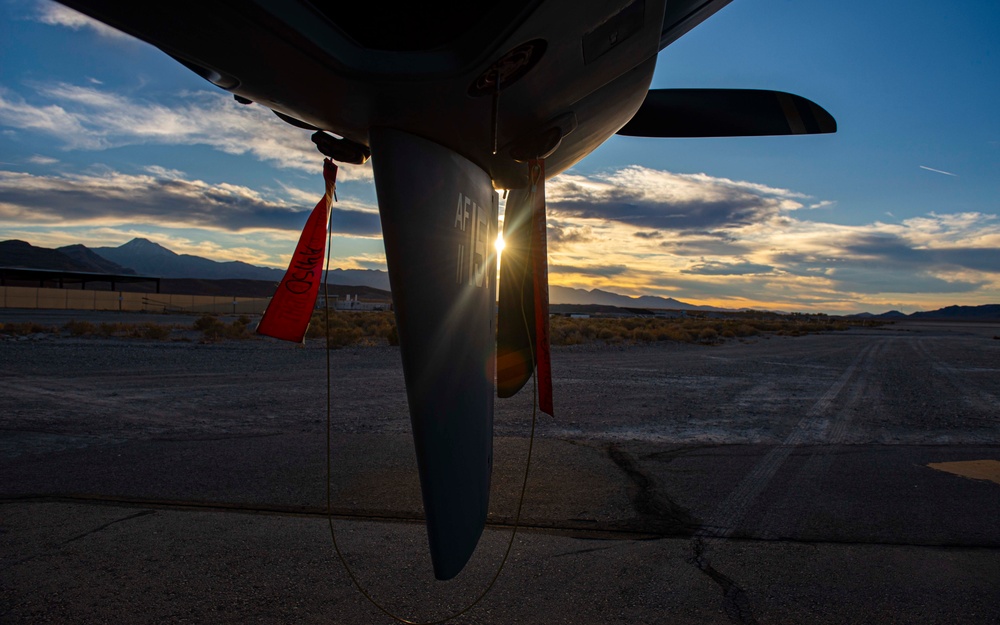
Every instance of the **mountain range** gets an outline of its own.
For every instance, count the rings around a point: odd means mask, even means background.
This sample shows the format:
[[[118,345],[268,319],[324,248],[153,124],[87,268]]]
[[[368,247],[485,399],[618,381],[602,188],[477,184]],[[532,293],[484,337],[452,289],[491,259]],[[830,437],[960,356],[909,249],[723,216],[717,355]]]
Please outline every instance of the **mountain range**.
[[[52,249],[37,247],[23,241],[11,240],[0,242],[0,268],[25,268],[158,277],[175,281],[176,286],[200,284],[199,291],[209,287],[204,282],[213,280],[242,281],[263,281],[271,285],[257,285],[254,290],[266,291],[283,278],[284,270],[258,266],[240,261],[221,262],[187,254],[178,254],[161,245],[143,238],[136,238],[120,246],[89,248],[79,244]],[[698,306],[674,299],[655,296],[633,297],[597,289],[585,290],[552,285],[549,292],[551,304],[560,304],[652,309],[689,310],[725,312],[732,310],[708,306]],[[888,319],[899,318],[955,318],[1000,319],[1000,304],[980,306],[951,306],[934,311],[918,312],[908,315],[895,310],[875,315],[868,313],[854,316]],[[388,274],[384,271],[332,269],[328,278],[331,284],[389,290]],[[249,285],[243,285],[240,290],[251,289]]]
[[[174,280],[252,280],[273,283],[279,282],[284,274],[283,270],[257,266],[240,261],[221,262],[187,254],[179,254],[161,245],[143,238],[136,238],[120,246],[88,248],[78,244],[54,249],[41,248],[16,240],[0,242],[0,266],[137,275]],[[709,306],[697,306],[673,299],[651,296],[633,297],[595,289],[590,291],[552,285],[550,289],[550,302],[555,304],[594,305],[627,308],[647,308],[714,311],[725,310]],[[362,286],[389,291],[388,273],[381,271],[332,269],[329,278],[331,283],[348,286]],[[198,284],[199,293],[205,289],[204,284]],[[241,292],[246,289],[247,285],[241,285]]]
[[[179,254],[161,245],[143,238],[136,238],[120,246],[88,248],[79,244],[52,249],[37,247],[23,241],[13,240],[0,242],[0,267],[11,267],[135,275],[173,279],[216,280],[254,280],[275,283],[282,279],[284,270],[253,265],[242,261],[221,262],[187,254]],[[384,271],[335,269],[330,271],[331,283],[349,286],[366,286],[383,290],[389,290],[388,274]]]
[[[658,309],[712,311],[722,311],[731,310],[716,307],[695,305],[687,303],[671,298],[665,298],[657,296],[647,296],[633,297],[597,289],[587,290],[577,289],[555,285],[550,285],[549,290],[550,303],[557,304],[612,306],[622,308],[635,308]]]

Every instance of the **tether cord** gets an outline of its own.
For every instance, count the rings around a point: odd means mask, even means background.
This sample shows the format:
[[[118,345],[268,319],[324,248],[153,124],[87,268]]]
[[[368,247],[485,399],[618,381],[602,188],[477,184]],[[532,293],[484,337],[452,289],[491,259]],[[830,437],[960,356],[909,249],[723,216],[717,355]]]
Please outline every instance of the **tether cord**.
[[[332,220],[328,228],[328,245],[326,261],[326,270],[323,283],[324,291],[324,315],[326,355],[326,508],[328,524],[334,549],[343,567],[356,589],[376,608],[391,619],[407,625],[439,625],[462,615],[476,606],[490,591],[495,584],[504,568],[512,549],[519,525],[529,476],[537,418],[538,404],[538,390],[536,357],[524,304],[523,288],[528,274],[528,264],[525,262],[525,269],[522,275],[521,302],[521,311],[527,334],[533,361],[533,404],[531,424],[526,463],[516,511],[514,524],[506,549],[495,573],[483,591],[465,607],[443,618],[427,621],[415,621],[398,616],[378,602],[362,585],[347,562],[338,544],[333,519],[331,484],[332,474],[331,433],[332,427],[331,339],[330,334],[330,314],[328,284],[330,260],[330,253],[332,249]]]

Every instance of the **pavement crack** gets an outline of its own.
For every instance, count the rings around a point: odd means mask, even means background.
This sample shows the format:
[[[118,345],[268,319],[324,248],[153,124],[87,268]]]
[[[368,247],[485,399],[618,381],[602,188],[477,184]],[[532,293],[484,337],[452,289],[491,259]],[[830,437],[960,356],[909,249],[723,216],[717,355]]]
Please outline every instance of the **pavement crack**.
[[[155,510],[143,510],[136,513],[117,519],[113,520],[79,535],[69,539],[59,544],[59,547],[61,547],[101,531],[115,524],[155,513]]]
[[[579,549],[562,553],[556,554],[551,557],[555,558],[569,556],[574,555],[578,555],[611,549],[614,546],[611,545],[607,546],[595,547]]]
[[[728,576],[714,568],[707,556],[705,543],[699,536],[692,541],[693,555],[688,561],[708,576],[723,589],[723,606],[728,618],[733,622],[743,625],[758,625],[758,621],[753,616],[748,595],[741,587]]]
[[[631,499],[637,515],[637,522],[642,525],[653,525],[659,533],[669,534],[689,535],[700,525],[700,521],[691,515],[690,511],[672,500],[663,493],[652,476],[642,470],[631,454],[627,453],[616,445],[610,445],[607,450],[608,456],[627,476],[635,488],[635,493]]]
[[[119,523],[155,513],[155,510],[143,510],[136,513],[117,519],[110,521],[88,531],[66,540],[58,544],[42,553],[37,553],[20,559],[12,563],[11,566],[20,565],[35,559],[53,551],[60,549],[65,546],[81,539],[99,532],[111,526]]]

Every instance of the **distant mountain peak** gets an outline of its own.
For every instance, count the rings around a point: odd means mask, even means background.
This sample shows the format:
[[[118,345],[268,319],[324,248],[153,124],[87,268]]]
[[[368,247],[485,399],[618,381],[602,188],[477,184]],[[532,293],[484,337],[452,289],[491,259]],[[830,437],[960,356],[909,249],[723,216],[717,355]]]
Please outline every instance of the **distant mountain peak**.
[[[127,252],[133,253],[152,254],[157,253],[172,256],[179,256],[175,252],[159,244],[145,238],[137,237],[118,247],[117,249]]]

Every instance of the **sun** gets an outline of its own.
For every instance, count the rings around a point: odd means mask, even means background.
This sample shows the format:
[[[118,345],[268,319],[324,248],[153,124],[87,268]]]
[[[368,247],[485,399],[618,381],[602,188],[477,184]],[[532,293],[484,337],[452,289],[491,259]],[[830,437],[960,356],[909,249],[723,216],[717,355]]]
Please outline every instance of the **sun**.
[[[498,254],[502,252],[505,246],[505,244],[502,233],[498,233],[495,243],[495,248]]]

